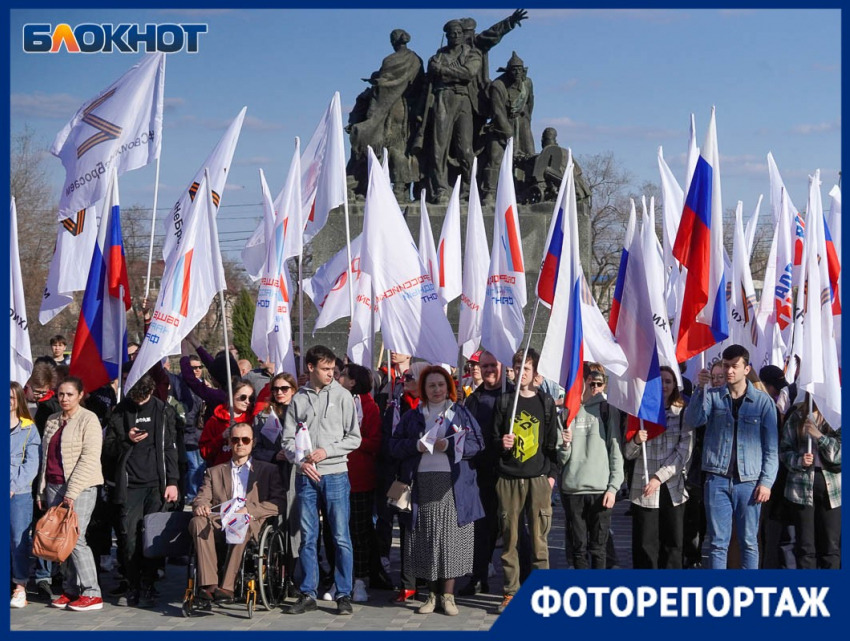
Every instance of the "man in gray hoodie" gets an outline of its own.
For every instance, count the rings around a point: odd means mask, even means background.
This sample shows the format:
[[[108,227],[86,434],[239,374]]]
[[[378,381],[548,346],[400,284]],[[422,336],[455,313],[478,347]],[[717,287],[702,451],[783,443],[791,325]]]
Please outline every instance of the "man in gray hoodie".
[[[297,465],[296,490],[301,506],[301,543],[299,552],[304,576],[300,589],[302,593],[297,602],[288,609],[289,614],[299,614],[317,609],[318,572],[317,541],[319,534],[319,503],[323,505],[336,545],[335,570],[336,598],[339,614],[352,615],[351,597],[353,578],[353,553],[349,528],[349,499],[350,487],[347,470],[347,454],[360,446],[361,436],[353,399],[350,393],[333,379],[335,356],[327,347],[317,345],[307,351],[305,361],[309,380],[292,399],[285,417],[282,445],[291,461]]]

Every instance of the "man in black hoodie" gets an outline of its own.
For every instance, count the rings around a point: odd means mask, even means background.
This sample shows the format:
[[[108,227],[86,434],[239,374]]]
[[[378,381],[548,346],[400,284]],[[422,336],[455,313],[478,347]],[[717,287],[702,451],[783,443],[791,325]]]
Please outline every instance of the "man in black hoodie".
[[[494,414],[494,444],[501,452],[497,464],[496,492],[498,496],[503,538],[502,564],[505,576],[503,600],[496,612],[501,613],[511,600],[520,586],[519,554],[518,550],[519,528],[524,512],[529,527],[532,569],[549,569],[548,540],[552,517],[551,493],[557,473],[557,446],[560,435],[560,426],[554,399],[534,386],[540,354],[530,348],[524,362],[522,349],[514,355],[513,362],[516,378],[520,382],[517,406],[513,412],[514,394],[505,393],[497,401]]]
[[[120,524],[119,535],[123,540],[125,571],[130,588],[128,594],[119,600],[119,604],[152,608],[155,604],[153,585],[157,572],[157,563],[143,563],[141,529],[145,515],[161,511],[165,503],[178,501],[179,474],[176,435],[177,414],[169,405],[153,396],[156,385],[150,374],[146,374],[127,392],[127,396],[116,407],[107,426],[102,455],[105,479],[114,484],[113,501],[120,506]]]

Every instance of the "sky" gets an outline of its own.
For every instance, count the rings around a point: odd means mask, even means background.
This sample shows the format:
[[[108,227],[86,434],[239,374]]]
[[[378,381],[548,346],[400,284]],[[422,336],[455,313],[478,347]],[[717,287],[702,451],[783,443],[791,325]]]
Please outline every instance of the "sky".
[[[804,208],[810,174],[821,168],[824,196],[839,179],[841,126],[840,11],[834,10],[529,9],[529,18],[489,53],[492,79],[515,51],[525,62],[536,93],[532,127],[538,144],[543,128],[555,126],[561,143],[580,157],[610,151],[635,180],[658,182],[657,155],[658,146],[682,184],[690,114],[695,114],[698,145],[702,145],[712,105],[716,107],[724,210],[742,200],[748,216],[761,193],[768,202],[767,152],[772,151],[794,203]],[[158,205],[160,221],[238,112],[247,105],[247,115],[218,217],[223,250],[234,256],[261,216],[258,170],[262,167],[274,195],[282,188],[297,135],[305,145],[335,90],[341,93],[344,122],[367,78],[391,52],[389,32],[400,27],[411,33],[409,47],[426,62],[441,44],[442,26],[449,19],[471,15],[481,30],[510,15],[511,9],[440,9],[208,10],[12,10],[10,16],[10,109],[12,135],[29,126],[45,148],[83,103],[101,93],[144,54],[24,54],[21,29],[25,23],[207,23],[208,32],[200,36],[199,52],[169,54],[166,66],[164,123]],[[122,205],[152,206],[155,175],[153,165],[123,175],[120,186]],[[58,199],[64,171],[58,157],[45,162]]]

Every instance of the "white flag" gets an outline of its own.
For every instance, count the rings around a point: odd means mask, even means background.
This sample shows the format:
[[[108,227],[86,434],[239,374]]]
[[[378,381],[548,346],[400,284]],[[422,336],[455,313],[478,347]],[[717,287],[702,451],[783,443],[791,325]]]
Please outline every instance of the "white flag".
[[[10,350],[10,380],[18,382],[23,386],[27,383],[33,368],[33,362],[28,327],[27,311],[25,303],[18,242],[17,216],[15,198],[12,196],[10,204]]]
[[[59,220],[74,216],[79,211],[102,199],[106,195],[108,169],[114,165],[119,176],[128,171],[140,168],[160,157],[164,93],[165,56],[162,52],[145,56],[119,79],[95,98],[85,103],[58,134],[50,150],[52,154],[60,158],[66,171],[66,176],[60,197]]]
[[[443,302],[447,304],[462,294],[462,268],[460,218],[460,191],[461,183],[460,176],[458,176],[448,204],[437,249],[438,273],[437,285]]]
[[[422,189],[420,199],[420,220],[418,252],[422,263],[434,284],[437,291],[439,294],[438,277],[438,263],[435,243],[426,204],[426,191]]]
[[[482,312],[484,305],[489,265],[489,256],[482,209],[476,181],[472,181],[470,185],[466,231],[465,254],[463,263],[461,305],[459,320],[458,343],[462,348],[464,357],[469,358],[479,347],[481,336]],[[474,157],[471,175],[477,175],[477,158]]]
[[[669,321],[664,293],[660,287],[650,286],[648,290],[650,306],[652,313],[655,330],[655,336],[659,360],[659,364],[669,366],[673,370],[677,384],[681,389],[682,385],[681,375],[675,355],[675,346]],[[646,250],[643,256],[647,282],[652,283],[661,283],[664,279],[664,268],[662,260],[661,249],[655,231],[655,208],[654,197],[650,199],[650,206],[647,212],[646,199],[642,196],[642,205],[643,209],[641,234],[646,236],[643,246]]]
[[[393,193],[389,182],[370,149],[368,153],[372,156],[365,207],[363,231],[362,270],[371,276],[378,306],[384,343],[389,350],[422,358],[431,362],[454,362],[457,355],[455,339],[433,282],[421,262],[417,250]]]
[[[275,372],[296,372],[291,327],[291,291],[285,259],[286,235],[290,230],[287,226],[287,218],[290,212],[299,207],[300,199],[300,162],[298,145],[296,140],[296,149],[292,159],[284,190],[285,196],[280,208],[276,211],[271,199],[271,194],[261,169],[260,176],[266,227],[266,238],[272,240],[267,245],[267,254],[258,294],[251,341],[252,350],[260,359],[275,363]]]
[[[327,110],[304,150],[301,160],[302,170],[302,215],[305,224],[303,242],[309,242],[327,222],[330,211],[343,204],[347,197],[347,185],[343,130],[340,101],[340,95],[336,91]]]
[[[344,247],[316,271],[313,277],[304,279],[303,284],[304,292],[313,302],[318,312],[313,332],[314,336],[317,330],[323,328],[340,319],[349,316],[351,311],[349,302],[347,282],[348,276],[347,264],[348,260],[348,252]],[[355,283],[354,296],[361,292],[360,280],[364,277],[361,270],[361,260],[362,234],[351,241],[351,270]]]
[[[697,144],[695,121],[695,116],[691,113],[689,131],[689,138],[686,162],[686,176],[683,196],[689,193],[691,183],[701,151]]]
[[[820,190],[820,170],[810,180],[810,184],[806,223],[807,241],[804,248],[803,259],[805,291],[804,314],[799,340],[801,360],[797,382],[799,390],[809,392],[829,425],[835,429],[841,428],[841,391],[839,367],[833,333],[833,318],[823,221],[823,213]]]
[[[233,157],[241,131],[247,107],[243,107],[197,172],[188,186],[181,194],[163,223],[165,235],[163,243],[163,258],[168,263],[173,254],[180,251],[186,223],[185,213],[189,210],[198,190],[206,168],[210,175],[210,187],[216,211],[220,206],[221,199],[231,167]]]
[[[43,325],[47,323],[73,301],[73,292],[85,290],[98,231],[98,216],[96,206],[92,205],[88,208],[80,211],[75,216],[64,219],[57,224],[57,238],[50,266],[39,313],[39,322]]]
[[[309,432],[305,425],[299,422],[296,428],[294,441],[295,451],[295,464],[301,464],[303,460],[313,449]]]
[[[673,249],[684,205],[684,193],[663,157],[663,150],[659,146],[658,153],[658,163],[661,180],[662,195],[663,229],[663,261],[665,278],[664,283],[664,292],[667,308],[667,316],[674,319],[677,315],[681,304],[685,280],[681,265],[673,255]]]
[[[748,254],[748,259],[751,259],[753,250],[761,206],[763,199],[763,194],[760,194],[756,207],[752,215],[748,221],[745,228],[745,236],[747,244]]]
[[[161,287],[153,312],[153,317],[128,377],[125,389],[130,389],[153,365],[169,355],[179,353],[181,340],[205,317],[216,294],[225,288],[224,275],[215,221],[216,211],[206,177],[204,177],[190,206],[185,215],[182,239],[179,248],[165,264]]]
[[[743,201],[738,201],[736,211],[731,277],[729,281],[730,285],[729,320],[729,339],[730,343],[744,346],[753,358],[760,343],[758,327],[755,321],[756,301],[756,296],[751,274],[749,259],[749,249],[743,225]]]
[[[522,341],[524,333],[524,311],[527,295],[520,227],[514,187],[513,166],[513,137],[507,143],[504,157],[502,161],[496,195],[496,205],[493,241],[482,324],[482,345],[502,363],[510,364]]]

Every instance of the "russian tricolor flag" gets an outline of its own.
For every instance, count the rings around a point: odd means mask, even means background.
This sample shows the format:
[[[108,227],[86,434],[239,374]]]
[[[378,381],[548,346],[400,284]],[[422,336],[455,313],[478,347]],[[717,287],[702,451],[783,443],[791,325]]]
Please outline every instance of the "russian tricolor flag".
[[[93,391],[109,383],[118,377],[120,367],[127,359],[126,313],[131,303],[121,227],[119,198],[116,171],[110,171],[109,184],[102,208],[103,212],[89,273],[73,348],[70,374],[81,379],[87,391]]]
[[[683,362],[727,338],[729,334],[726,304],[726,282],[724,271],[722,208],[718,152],[716,134],[715,112],[713,107],[706,139],[696,166],[685,203],[682,218],[673,250],[674,257],[688,270],[680,315],[676,356],[679,362]]]
[[[629,256],[629,249],[633,240],[636,221],[635,201],[631,201],[630,215],[621,256],[609,317],[609,326],[612,333],[616,335],[617,326],[619,318],[620,308],[622,302],[626,271],[628,266]]]
[[[540,301],[552,307],[539,369],[544,376],[555,378],[566,391],[564,406],[566,414],[564,424],[569,425],[576,416],[580,407],[583,388],[584,336],[582,308],[582,284],[584,279],[580,261],[577,212],[572,157],[570,153],[566,169],[557,211],[554,215],[537,289]]]
[[[824,217],[824,224],[826,251],[830,288],[832,303],[832,312],[834,316],[841,315],[841,308],[838,285],[841,269],[839,256],[830,231],[826,217]]]

